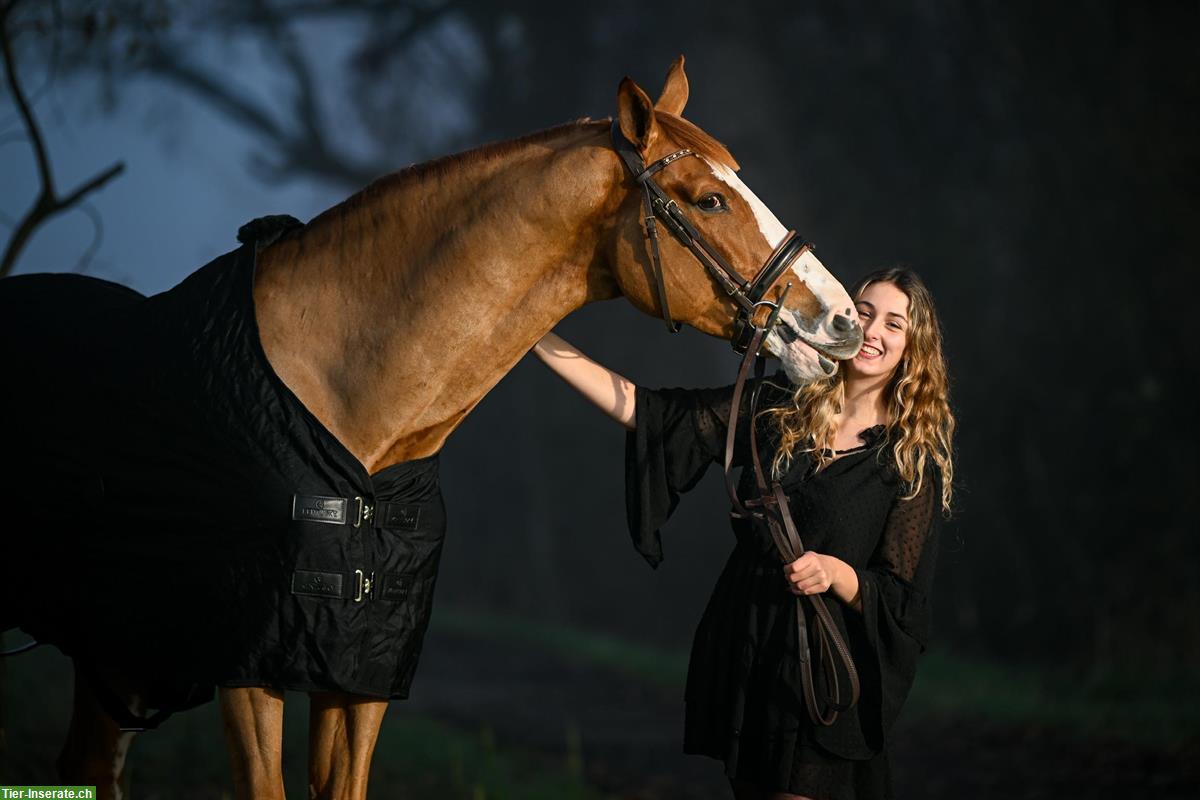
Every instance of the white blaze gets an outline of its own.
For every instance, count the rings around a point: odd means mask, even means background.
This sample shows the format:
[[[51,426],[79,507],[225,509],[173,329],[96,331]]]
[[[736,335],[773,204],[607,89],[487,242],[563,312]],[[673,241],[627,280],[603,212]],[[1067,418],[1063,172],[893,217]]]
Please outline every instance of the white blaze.
[[[759,228],[770,247],[772,251],[781,243],[788,231],[759,198],[744,184],[733,170],[725,165],[705,159],[713,173],[718,179],[726,183],[745,200],[750,207],[757,221]]]
[[[830,316],[853,307],[847,292],[829,272],[811,250],[806,250],[800,257],[793,260],[789,267],[829,312]],[[761,232],[773,251],[789,232],[769,209],[728,166],[706,160],[715,177],[728,185],[745,200],[752,210]],[[762,265],[751,265],[752,269],[756,270]]]
[[[848,295],[843,287],[832,276],[809,248],[799,257],[793,261],[790,268],[808,287],[827,309],[840,313],[851,306]]]

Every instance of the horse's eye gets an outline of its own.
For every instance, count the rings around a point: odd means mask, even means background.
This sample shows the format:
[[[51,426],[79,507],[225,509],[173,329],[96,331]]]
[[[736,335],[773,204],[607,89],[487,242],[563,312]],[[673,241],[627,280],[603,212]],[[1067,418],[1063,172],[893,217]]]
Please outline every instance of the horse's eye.
[[[725,197],[718,193],[707,193],[700,198],[696,204],[700,210],[711,213],[729,210],[728,208]]]

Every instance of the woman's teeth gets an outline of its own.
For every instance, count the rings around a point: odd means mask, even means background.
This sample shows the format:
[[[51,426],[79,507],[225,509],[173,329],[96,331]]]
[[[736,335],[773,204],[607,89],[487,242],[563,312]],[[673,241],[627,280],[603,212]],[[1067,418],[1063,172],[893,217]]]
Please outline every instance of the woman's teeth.
[[[874,358],[881,355],[882,351],[877,348],[870,345],[863,345],[859,355],[866,358]]]

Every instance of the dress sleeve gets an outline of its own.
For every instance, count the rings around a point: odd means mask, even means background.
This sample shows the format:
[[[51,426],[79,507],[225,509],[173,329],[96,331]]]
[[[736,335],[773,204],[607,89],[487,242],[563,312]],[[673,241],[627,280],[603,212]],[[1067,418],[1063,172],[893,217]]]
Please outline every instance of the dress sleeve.
[[[897,499],[890,510],[880,541],[866,568],[857,570],[866,639],[875,658],[869,669],[859,669],[864,681],[862,702],[880,708],[880,715],[873,720],[863,716],[864,733],[882,746],[908,694],[915,676],[917,658],[925,650],[929,637],[931,609],[929,597],[933,578],[940,524],[941,479],[935,466],[924,482],[918,494],[910,500]]]
[[[678,389],[649,390],[639,386],[636,391],[636,428],[627,434],[625,463],[627,520],[634,546],[654,568],[663,558],[659,529],[673,513],[681,494],[694,487],[711,464],[723,459],[727,423],[733,395],[733,386],[723,388],[694,390]],[[744,438],[739,430],[738,441]]]

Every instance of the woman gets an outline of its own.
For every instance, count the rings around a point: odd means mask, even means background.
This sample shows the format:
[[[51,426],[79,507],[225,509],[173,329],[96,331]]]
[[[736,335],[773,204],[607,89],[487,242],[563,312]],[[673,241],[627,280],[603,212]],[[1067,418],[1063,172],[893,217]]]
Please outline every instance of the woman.
[[[912,684],[917,659],[927,640],[939,517],[951,507],[953,417],[949,408],[940,330],[930,294],[915,272],[898,267],[866,275],[852,292],[864,332],[863,349],[831,379],[795,387],[780,373],[764,383],[757,428],[761,459],[786,492],[806,553],[784,565],[764,524],[734,517],[737,544],[721,575],[695,635],[686,688],[685,751],[723,760],[737,800],[891,798],[887,735]],[[551,333],[534,348],[539,357],[585,396],[630,430],[627,447],[627,501],[634,544],[653,565],[662,558],[658,532],[682,493],[693,487],[712,462],[722,460],[733,389],[649,391],[598,365]],[[834,622],[848,645],[862,683],[859,702],[826,726],[811,721],[801,688],[795,595],[824,594]],[[736,465],[748,463],[748,416],[739,412]],[[738,490],[744,500],[754,493],[753,470],[744,469]],[[839,694],[817,668],[818,696]]]

